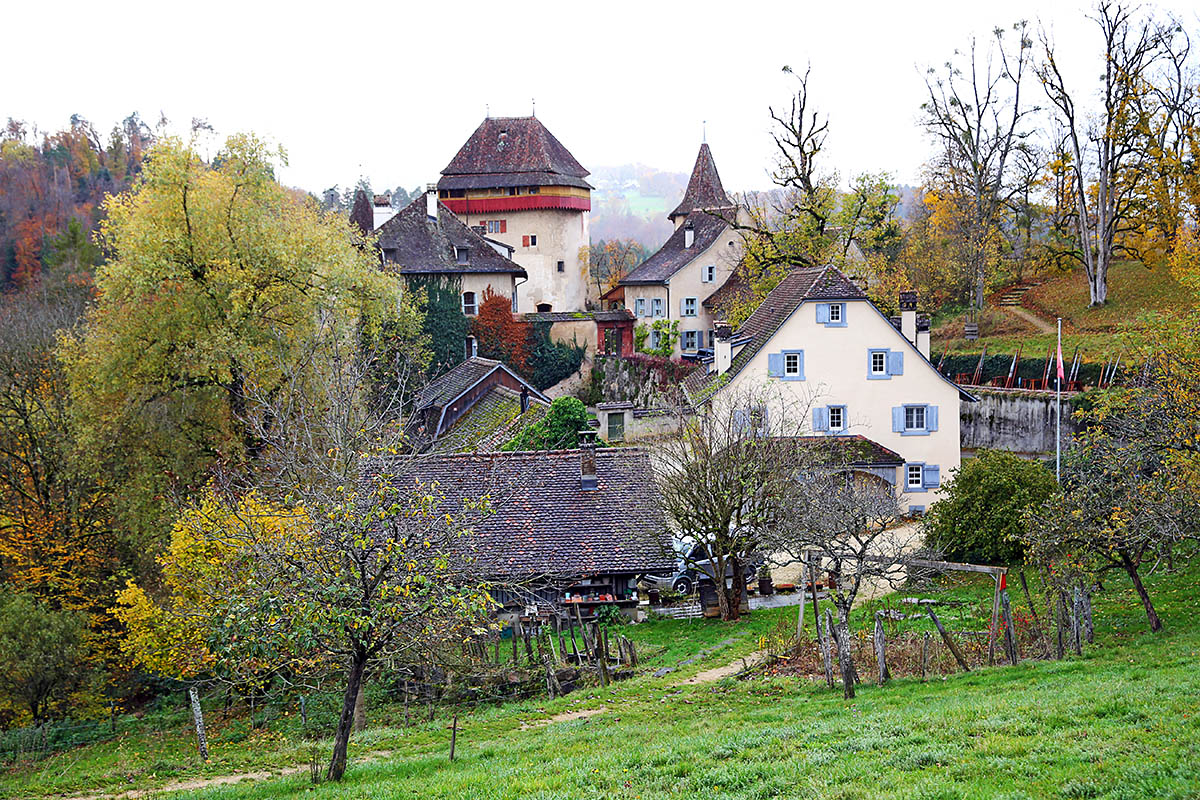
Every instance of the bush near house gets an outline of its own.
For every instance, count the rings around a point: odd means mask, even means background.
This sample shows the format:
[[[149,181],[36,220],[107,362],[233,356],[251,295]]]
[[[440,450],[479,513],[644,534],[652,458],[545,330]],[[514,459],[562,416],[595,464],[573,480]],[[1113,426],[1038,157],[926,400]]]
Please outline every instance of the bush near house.
[[[923,527],[927,542],[943,551],[947,559],[992,564],[1005,564],[1020,560],[1023,555],[1019,537],[1027,509],[1039,506],[1057,490],[1054,476],[1039,462],[1026,460],[1004,451],[981,450],[974,459],[964,461],[945,488],[944,498],[931,505]]]
[[[545,416],[536,423],[523,429],[511,440],[500,449],[507,451],[528,450],[550,450],[578,447],[578,432],[587,428],[589,424],[589,416],[586,408],[581,401],[573,397],[562,397],[553,401]]]

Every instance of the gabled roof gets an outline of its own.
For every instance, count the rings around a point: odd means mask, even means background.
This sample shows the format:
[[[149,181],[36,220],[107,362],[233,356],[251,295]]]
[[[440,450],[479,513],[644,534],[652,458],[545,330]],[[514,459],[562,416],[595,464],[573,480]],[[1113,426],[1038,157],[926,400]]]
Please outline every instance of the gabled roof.
[[[501,254],[482,236],[464,225],[456,215],[439,202],[437,222],[427,215],[427,197],[422,193],[406,207],[378,228],[378,241],[387,262],[396,267],[401,274],[439,274],[504,273],[527,277],[525,269]],[[468,248],[467,263],[458,263],[456,248]]]
[[[745,342],[733,358],[729,370],[719,375],[709,372],[706,363],[686,377],[683,386],[692,404],[701,402],[741,371],[768,342],[783,324],[801,304],[807,301],[861,300],[887,323],[888,321],[863,291],[839,270],[831,266],[821,267],[796,267],[785,276],[733,335],[735,345],[740,340]],[[917,347],[897,331],[900,340],[908,345],[908,349],[928,365],[943,380],[955,388],[963,399],[974,402],[976,398],[939,372]]]
[[[673,568],[669,536],[648,453],[638,448],[599,448],[595,452],[597,488],[585,492],[581,484],[581,450],[429,455],[375,460],[366,466],[366,480],[385,471],[396,473],[389,480],[396,486],[437,483],[437,490],[442,499],[439,511],[451,513],[484,494],[491,495],[494,511],[482,517],[469,534],[461,538],[487,576],[494,578],[526,578],[542,576],[567,580],[591,574],[616,572],[639,573]]]
[[[521,430],[539,420],[546,414],[548,407],[538,396],[531,393],[529,407],[522,413],[520,393],[498,384],[473,403],[469,410],[457,419],[450,427],[438,437],[432,448],[436,451],[444,453],[461,452],[482,452],[498,450]]]
[[[707,211],[696,211],[689,214],[684,224],[675,230],[662,247],[639,265],[620,281],[618,285],[635,285],[661,283],[667,281],[677,272],[691,262],[714,243],[729,228],[729,223],[719,216]],[[695,237],[691,248],[685,248],[686,230],[690,224]]]
[[[703,366],[688,377],[684,383],[685,390],[694,398],[701,396],[719,380],[732,378],[748,364],[798,306],[806,300],[865,300],[867,295],[834,267],[797,267],[789,272],[734,334],[734,339],[749,339],[735,356],[728,371],[719,376],[707,373],[707,366]]]
[[[415,409],[419,411],[431,407],[445,407],[496,371],[502,369],[528,389],[531,396],[548,404],[550,400],[506,365],[497,360],[475,356],[465,360],[433,380],[418,392],[414,400]]]
[[[584,179],[589,173],[537,118],[532,117],[489,117],[483,121],[442,172],[438,189],[454,189],[535,185],[562,185],[592,188]]]
[[[707,143],[702,143],[682,201],[668,216],[671,220],[678,216],[686,215],[696,210],[726,208],[734,205],[725,193],[710,149]]]

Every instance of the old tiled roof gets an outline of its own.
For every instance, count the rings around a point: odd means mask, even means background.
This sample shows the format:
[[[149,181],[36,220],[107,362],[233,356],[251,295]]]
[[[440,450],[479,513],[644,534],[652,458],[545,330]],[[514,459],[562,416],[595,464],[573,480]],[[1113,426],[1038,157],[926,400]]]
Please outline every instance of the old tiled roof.
[[[611,310],[579,311],[545,312],[529,312],[522,315],[525,320],[531,322],[562,322],[592,320],[600,322],[614,322],[634,319],[633,313],[625,309],[615,309]]]
[[[725,208],[733,205],[724,190],[708,144],[702,143],[682,201],[668,216],[672,218],[690,213],[695,210]]]
[[[457,189],[535,185],[563,185],[591,188],[584,179],[589,173],[536,117],[493,118],[489,116],[475,131],[443,171],[438,189]]]
[[[367,465],[366,479],[387,471],[393,484],[401,487],[419,482],[424,488],[434,483],[442,499],[439,511],[450,513],[487,494],[495,511],[483,517],[463,542],[489,577],[517,579],[542,576],[565,579],[606,572],[638,573],[673,568],[669,535],[647,452],[634,448],[601,448],[596,451],[597,488],[586,492],[581,487],[580,450],[495,453],[441,454],[373,461]]]
[[[549,399],[510,368],[499,361],[475,356],[465,360],[433,380],[417,393],[414,400],[416,410],[432,407],[441,407],[448,404],[497,370],[503,370],[515,378],[528,389],[531,398],[549,404]]]
[[[716,386],[718,378],[732,378],[755,356],[791,314],[806,300],[853,300],[866,299],[866,294],[835,267],[797,267],[789,272],[734,334],[734,339],[749,339],[734,356],[728,371],[719,376],[707,372],[707,365],[703,365],[685,379],[684,388],[694,401],[702,399],[705,393]]]
[[[620,281],[620,285],[630,285],[651,284],[665,282],[709,247],[729,228],[729,224],[721,215],[703,211],[696,211],[689,214],[684,224],[675,230],[661,248],[635,268]],[[685,230],[689,225],[693,226],[694,240],[691,248],[685,248]]]
[[[427,215],[426,197],[422,194],[378,229],[379,245],[383,252],[386,265],[391,265],[402,274],[441,274],[506,273],[526,277],[525,269],[499,253],[480,235],[463,224],[456,215],[439,202],[437,223]],[[456,248],[468,248],[467,263],[458,263]]]
[[[817,436],[771,437],[772,441],[784,444],[793,444],[811,451],[825,466],[868,467],[888,467],[901,466],[904,462],[904,458],[892,450],[862,435],[849,435],[847,436]]]
[[[434,451],[445,453],[492,451],[498,449],[510,440],[522,429],[545,415],[548,405],[538,397],[531,394],[529,408],[522,414],[519,393],[503,386],[495,386],[475,402],[469,410],[455,421],[452,426],[439,437],[433,446]]]

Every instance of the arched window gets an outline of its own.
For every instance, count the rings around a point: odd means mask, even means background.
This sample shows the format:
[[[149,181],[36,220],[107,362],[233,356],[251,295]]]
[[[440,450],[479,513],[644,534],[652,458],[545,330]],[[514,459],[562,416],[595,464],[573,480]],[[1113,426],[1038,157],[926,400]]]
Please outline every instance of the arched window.
[[[478,307],[476,299],[476,293],[468,291],[462,294],[462,309],[464,314],[470,316],[476,315],[478,311]]]

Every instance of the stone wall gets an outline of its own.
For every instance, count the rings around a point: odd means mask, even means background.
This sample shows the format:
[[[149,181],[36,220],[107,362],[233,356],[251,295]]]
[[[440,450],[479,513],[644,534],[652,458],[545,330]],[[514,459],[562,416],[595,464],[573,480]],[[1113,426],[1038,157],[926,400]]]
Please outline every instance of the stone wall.
[[[1033,457],[1053,453],[1055,449],[1055,392],[975,387],[967,387],[980,401],[961,403],[961,444],[964,454],[980,449],[1002,450]],[[1071,417],[1068,392],[1062,395],[1062,438],[1065,446],[1076,429]]]

